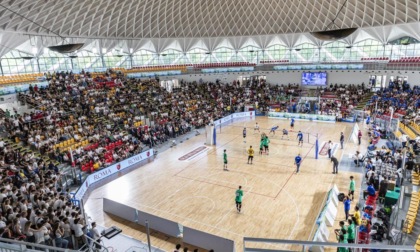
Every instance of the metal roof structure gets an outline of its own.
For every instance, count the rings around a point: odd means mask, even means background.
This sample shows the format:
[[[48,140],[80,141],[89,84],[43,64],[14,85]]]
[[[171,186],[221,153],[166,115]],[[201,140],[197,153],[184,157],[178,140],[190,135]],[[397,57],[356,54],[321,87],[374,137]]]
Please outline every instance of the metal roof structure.
[[[158,53],[169,48],[185,52],[197,47],[210,51],[222,46],[237,50],[246,45],[253,45],[263,49],[275,43],[292,48],[300,43],[306,42],[321,46],[326,43],[312,37],[308,32],[354,27],[361,28],[354,34],[343,40],[349,45],[367,38],[373,38],[385,44],[402,36],[410,36],[420,41],[420,0],[343,0],[339,1],[321,0],[169,0],[71,0],[0,0],[0,56],[5,54],[10,49],[26,44],[39,48],[56,44],[61,41],[48,29],[72,42],[84,42],[86,48],[94,46],[110,49],[117,47],[129,52],[144,49]],[[334,18],[334,25],[330,23]],[[30,20],[23,19],[20,15]]]

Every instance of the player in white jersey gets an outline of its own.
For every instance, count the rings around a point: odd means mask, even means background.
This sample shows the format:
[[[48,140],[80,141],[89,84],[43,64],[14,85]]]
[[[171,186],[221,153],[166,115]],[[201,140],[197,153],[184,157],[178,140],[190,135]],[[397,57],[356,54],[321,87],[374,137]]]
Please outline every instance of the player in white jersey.
[[[260,132],[259,125],[257,121],[254,128],[254,135],[257,130],[259,134]]]

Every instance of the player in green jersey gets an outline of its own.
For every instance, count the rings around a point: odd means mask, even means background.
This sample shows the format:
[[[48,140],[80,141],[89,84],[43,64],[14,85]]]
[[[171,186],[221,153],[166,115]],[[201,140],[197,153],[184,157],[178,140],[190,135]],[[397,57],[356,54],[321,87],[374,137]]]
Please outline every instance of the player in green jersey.
[[[223,170],[228,171],[227,166],[228,163],[226,150],[225,148],[223,155],[223,159],[224,163]]]
[[[242,203],[243,193],[242,188],[240,185],[239,187],[236,191],[235,193],[235,197],[236,207],[239,214],[241,211]]]

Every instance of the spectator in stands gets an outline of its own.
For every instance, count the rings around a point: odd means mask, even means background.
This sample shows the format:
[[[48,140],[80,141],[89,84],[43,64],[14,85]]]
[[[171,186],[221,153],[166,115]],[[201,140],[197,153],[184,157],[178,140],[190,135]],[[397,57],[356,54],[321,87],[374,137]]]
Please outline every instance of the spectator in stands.
[[[180,252],[181,246],[181,244],[177,244],[175,248],[174,252]]]
[[[375,197],[376,195],[376,191],[373,185],[374,184],[369,183],[371,184],[368,184],[367,191],[366,189],[363,193],[363,199],[367,200],[366,199],[366,196],[370,196]]]
[[[411,175],[415,165],[415,163],[413,159],[413,158],[410,157],[406,163],[405,166],[405,178],[409,181],[411,182]]]
[[[358,151],[357,150],[354,156],[353,154],[353,158],[354,162],[358,168],[363,162],[363,155]]]

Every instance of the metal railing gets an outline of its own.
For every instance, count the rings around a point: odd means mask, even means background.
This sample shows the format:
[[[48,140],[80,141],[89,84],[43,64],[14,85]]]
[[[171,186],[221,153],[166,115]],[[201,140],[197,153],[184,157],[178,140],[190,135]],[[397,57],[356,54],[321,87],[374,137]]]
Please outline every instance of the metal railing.
[[[87,235],[84,235],[84,236],[88,242],[83,245],[79,250],[80,251],[98,251],[109,252],[108,248],[103,244],[99,243]]]
[[[76,250],[67,249],[55,247],[39,244],[20,241],[2,238],[0,238],[0,252],[15,252],[13,251],[20,252],[36,251],[55,252],[79,252]]]
[[[319,252],[324,251],[325,248],[329,250],[339,248],[349,248],[353,251],[360,251],[364,250],[369,251],[377,250],[394,251],[415,251],[414,246],[389,245],[381,244],[353,244],[345,243],[323,242],[302,241],[296,240],[267,239],[259,238],[253,238],[245,237],[243,240],[243,252],[261,252],[290,251],[313,251]],[[249,247],[250,244],[253,247]]]

